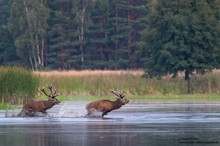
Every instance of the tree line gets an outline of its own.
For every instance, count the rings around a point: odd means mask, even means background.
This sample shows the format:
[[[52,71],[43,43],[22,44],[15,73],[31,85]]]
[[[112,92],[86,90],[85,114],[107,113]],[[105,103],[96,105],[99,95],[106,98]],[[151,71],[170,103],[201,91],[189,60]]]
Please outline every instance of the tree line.
[[[45,69],[115,69],[142,68],[142,63],[139,54],[140,49],[138,45],[142,39],[140,33],[146,26],[145,18],[148,13],[148,8],[149,0],[141,0],[137,1],[127,0],[7,0],[9,1],[1,0],[2,9],[0,11],[0,16],[2,21],[1,26],[1,34],[7,34],[5,35],[1,35],[1,49],[0,64],[13,64],[15,63],[27,66],[34,70]]]
[[[131,0],[6,0],[0,0],[1,9],[0,10],[0,65],[16,64],[29,67],[34,70],[49,69],[117,69],[142,68],[146,69],[146,75],[151,77],[156,76],[161,76],[170,73],[175,77],[179,71],[184,71],[186,81],[193,72],[203,73],[214,68],[218,68],[220,61],[220,8],[220,2],[217,0],[140,0],[135,1]]]

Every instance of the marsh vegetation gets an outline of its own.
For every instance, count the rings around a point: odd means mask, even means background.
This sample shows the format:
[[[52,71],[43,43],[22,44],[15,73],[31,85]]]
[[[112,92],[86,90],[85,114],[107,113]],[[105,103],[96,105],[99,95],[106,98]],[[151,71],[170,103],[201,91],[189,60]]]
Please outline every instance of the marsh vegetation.
[[[38,93],[37,88],[46,84],[52,84],[57,89],[58,89],[61,95],[59,98],[62,100],[87,100],[100,99],[104,97],[111,98],[112,94],[108,91],[113,89],[124,92],[129,99],[153,99],[166,100],[164,99],[173,100],[171,99],[180,100],[188,99],[197,100],[201,100],[205,99],[210,100],[219,100],[220,82],[220,71],[215,71],[202,75],[195,75],[191,77],[191,82],[192,94],[187,95],[186,83],[181,76],[174,79],[168,76],[160,79],[154,78],[143,78],[144,71],[140,70],[87,70],[77,71],[73,70],[69,71],[38,71],[32,72],[32,71],[17,67],[0,67],[0,91],[1,103],[17,103],[21,104],[35,98],[44,98],[44,96]],[[4,105],[0,106],[4,108]]]

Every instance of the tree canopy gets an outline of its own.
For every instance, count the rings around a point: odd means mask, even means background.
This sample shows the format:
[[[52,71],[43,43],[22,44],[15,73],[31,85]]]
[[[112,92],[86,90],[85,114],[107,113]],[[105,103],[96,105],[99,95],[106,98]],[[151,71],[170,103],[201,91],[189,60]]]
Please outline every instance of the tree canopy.
[[[8,33],[15,45],[14,49],[22,64],[35,70],[42,69],[117,69],[138,68],[142,67],[141,59],[136,55],[139,50],[136,45],[141,39],[140,32],[143,31],[145,25],[142,20],[147,14],[147,8],[148,0],[141,0],[134,2],[130,0],[96,0],[92,1],[88,0],[49,0],[9,0],[10,4],[6,23],[8,26]],[[4,0],[2,3],[7,4]],[[3,15],[3,11],[0,15]]]
[[[2,7],[0,11],[1,24],[0,25],[0,52],[0,64],[17,64],[37,70],[44,69],[130,69],[145,68],[147,76],[162,76],[169,73],[175,75],[180,71],[185,72],[185,78],[187,81],[193,72],[203,73],[208,70],[219,67],[220,54],[219,49],[220,23],[219,25],[220,14],[219,10],[220,4],[218,0],[141,0],[134,1],[129,0],[50,0],[0,0]]]
[[[207,70],[212,69],[217,67],[219,63],[219,50],[220,52],[219,44],[220,40],[219,1],[201,0],[196,1],[192,0],[175,0],[177,1],[169,0],[165,1],[161,0],[158,0],[157,5],[153,8],[151,13],[148,18],[148,27],[144,30],[143,35],[144,41],[146,44],[143,49],[147,74],[150,76],[160,76],[164,75],[168,73],[175,75],[180,71],[185,71],[185,79],[188,80],[190,74],[191,74],[195,71],[199,73],[203,73]]]

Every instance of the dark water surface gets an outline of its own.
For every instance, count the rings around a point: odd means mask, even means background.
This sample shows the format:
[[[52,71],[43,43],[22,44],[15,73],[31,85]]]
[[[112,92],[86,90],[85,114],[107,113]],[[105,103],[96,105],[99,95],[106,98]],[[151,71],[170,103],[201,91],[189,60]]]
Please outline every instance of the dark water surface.
[[[163,103],[134,101],[129,104],[116,111],[111,112],[103,119],[97,115],[97,117],[89,118],[83,117],[86,113],[85,106],[87,102],[67,102],[55,107],[48,111],[50,117],[20,118],[10,117],[14,114],[18,114],[18,111],[0,112],[0,146],[156,146],[195,145],[220,145],[220,103]]]

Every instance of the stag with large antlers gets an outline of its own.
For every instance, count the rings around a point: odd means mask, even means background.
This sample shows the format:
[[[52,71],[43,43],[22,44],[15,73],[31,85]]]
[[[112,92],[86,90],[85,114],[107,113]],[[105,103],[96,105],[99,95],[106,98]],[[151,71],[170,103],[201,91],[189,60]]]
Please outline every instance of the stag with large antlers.
[[[91,116],[95,111],[101,111],[102,113],[102,117],[103,117],[113,110],[121,108],[121,106],[126,104],[130,101],[124,98],[125,96],[124,94],[116,92],[117,91],[110,91],[117,96],[117,99],[115,101],[105,100],[101,100],[92,102],[88,104],[87,104],[86,108],[88,113],[87,112],[87,116]]]
[[[47,87],[50,91],[49,95],[45,90],[43,86],[43,88],[38,88],[38,90],[46,95],[49,99],[47,100],[36,101],[30,102],[24,105],[23,106],[22,110],[18,115],[18,116],[25,117],[31,117],[35,116],[37,112],[38,112],[42,113],[46,115],[48,113],[45,111],[51,108],[55,105],[60,103],[60,101],[55,97],[59,96],[59,92],[58,94],[55,88],[54,92],[53,89],[52,85],[47,86]]]

